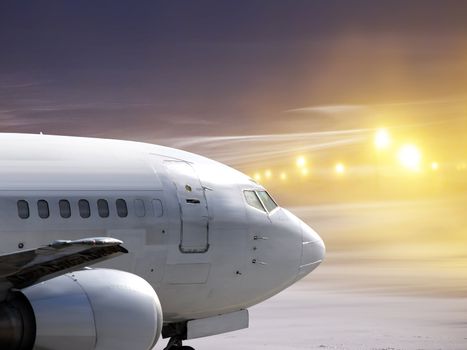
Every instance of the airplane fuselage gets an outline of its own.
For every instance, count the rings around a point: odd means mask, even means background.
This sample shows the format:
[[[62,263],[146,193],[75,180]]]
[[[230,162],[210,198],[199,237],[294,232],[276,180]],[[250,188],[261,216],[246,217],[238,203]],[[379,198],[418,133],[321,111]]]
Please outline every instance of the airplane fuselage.
[[[72,240],[87,237],[112,237],[122,240],[129,253],[97,265],[127,271],[142,277],[152,285],[161,300],[165,323],[201,318],[241,310],[268,298],[289,286],[315,268],[323,259],[324,247],[318,235],[288,211],[280,207],[257,208],[246,200],[255,191],[264,196],[265,189],[240,172],[219,163],[191,153],[160,146],[124,141],[37,135],[0,134],[0,253],[7,253],[44,245],[58,239]]]

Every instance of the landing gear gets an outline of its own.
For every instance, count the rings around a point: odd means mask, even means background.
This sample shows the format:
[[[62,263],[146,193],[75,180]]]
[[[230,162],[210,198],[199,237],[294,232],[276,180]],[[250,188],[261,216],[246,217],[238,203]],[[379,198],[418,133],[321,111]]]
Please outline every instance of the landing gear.
[[[164,349],[165,350],[193,350],[195,349],[189,346],[183,346],[182,344],[182,340],[180,336],[174,336],[172,337],[171,337],[167,345]]]
[[[194,350],[192,347],[183,345],[182,342],[187,339],[187,323],[185,320],[184,322],[170,323],[163,326],[162,333],[163,338],[171,338],[164,349],[165,350]]]

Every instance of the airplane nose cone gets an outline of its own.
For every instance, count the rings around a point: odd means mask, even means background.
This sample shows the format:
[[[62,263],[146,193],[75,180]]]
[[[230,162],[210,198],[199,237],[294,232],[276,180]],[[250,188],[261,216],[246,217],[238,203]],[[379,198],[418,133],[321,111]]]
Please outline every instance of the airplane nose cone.
[[[325,254],[325,246],[323,241],[319,235],[310,227],[304,223],[301,224],[302,232],[302,250],[301,263],[299,267],[298,279],[302,278],[308,274],[321,264],[324,258]]]

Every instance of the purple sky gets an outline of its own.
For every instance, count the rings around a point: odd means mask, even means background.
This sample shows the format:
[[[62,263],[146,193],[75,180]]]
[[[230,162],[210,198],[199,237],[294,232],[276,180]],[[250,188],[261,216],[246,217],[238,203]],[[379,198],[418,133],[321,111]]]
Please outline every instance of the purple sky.
[[[466,119],[467,99],[467,3],[462,1],[273,1],[114,1],[1,1],[0,6],[0,130],[7,132],[33,132],[132,139],[183,147],[241,167],[257,160],[281,157],[286,146],[291,154],[301,151],[314,152],[319,157],[326,149],[343,154],[360,151],[349,146],[363,141],[379,125],[404,127],[395,129],[407,134],[415,129],[436,148],[449,150],[467,147],[460,133],[467,131]],[[242,138],[218,139],[212,137],[254,135],[247,143]],[[345,134],[327,133],[344,129]],[[254,155],[245,160],[245,152]]]

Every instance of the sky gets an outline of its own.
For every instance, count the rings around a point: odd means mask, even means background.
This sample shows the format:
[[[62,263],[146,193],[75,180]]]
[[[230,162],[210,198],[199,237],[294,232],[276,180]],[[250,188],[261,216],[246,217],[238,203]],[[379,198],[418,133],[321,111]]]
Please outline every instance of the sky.
[[[435,156],[457,164],[464,159],[467,142],[464,136],[467,127],[467,3],[462,1],[332,1],[267,0],[231,1],[7,1],[0,2],[0,131],[40,133],[117,138],[144,141],[187,149],[220,160],[247,172],[254,172],[256,167],[286,167],[287,159],[304,153],[315,163],[326,165],[342,159],[363,167],[371,157],[365,149],[376,128],[387,127],[401,139],[415,139]]]

